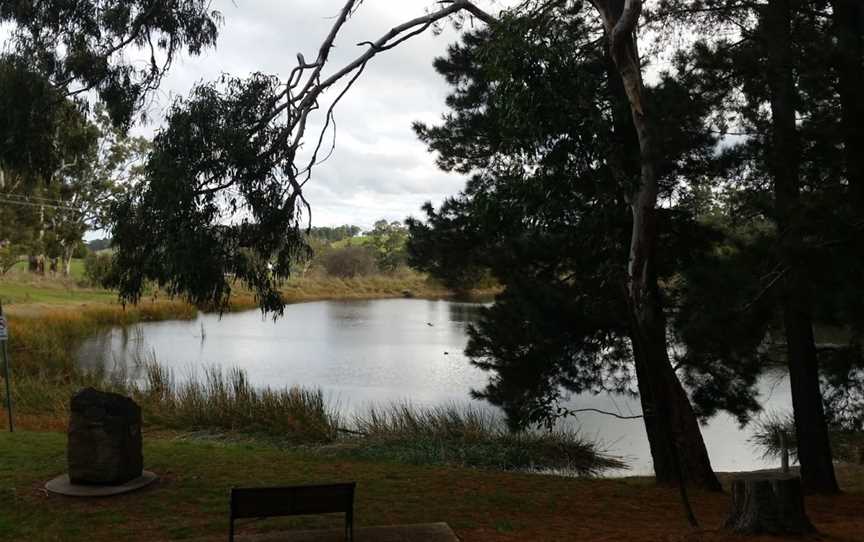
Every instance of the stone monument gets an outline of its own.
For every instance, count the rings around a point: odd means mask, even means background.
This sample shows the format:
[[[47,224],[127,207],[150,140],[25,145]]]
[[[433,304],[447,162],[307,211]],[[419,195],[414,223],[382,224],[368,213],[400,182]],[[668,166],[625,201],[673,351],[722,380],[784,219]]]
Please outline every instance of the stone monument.
[[[132,399],[118,394],[104,392],[91,388],[85,388],[74,395],[71,400],[71,410],[68,434],[68,475],[71,483],[81,485],[121,485],[141,477],[143,470],[142,437],[141,430],[142,420],[141,409]]]

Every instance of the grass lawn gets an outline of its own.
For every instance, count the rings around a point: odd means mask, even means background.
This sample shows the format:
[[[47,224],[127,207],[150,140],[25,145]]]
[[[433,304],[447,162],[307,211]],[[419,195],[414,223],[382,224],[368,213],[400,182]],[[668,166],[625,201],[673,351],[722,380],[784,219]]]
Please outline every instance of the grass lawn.
[[[504,472],[359,461],[317,451],[285,451],[264,444],[192,440],[165,433],[145,435],[145,465],[163,478],[156,486],[113,499],[78,500],[46,494],[42,483],[65,470],[65,434],[53,432],[21,432],[13,434],[0,433],[0,540],[85,540],[89,542],[184,539],[224,540],[227,532],[227,492],[232,485],[268,485],[357,480],[356,523],[363,525],[447,521],[463,540],[697,541],[738,540],[717,530],[728,510],[729,494],[694,494],[693,501],[704,530],[690,531],[681,515],[675,491],[657,488],[645,479],[611,480],[583,480]],[[837,497],[808,497],[809,514],[827,541],[860,541],[864,535],[864,481],[861,471],[842,471],[846,488],[857,490]],[[341,517],[311,518],[254,522],[241,527],[242,532],[251,533],[276,529],[339,526]]]
[[[71,278],[74,280],[82,280],[84,277],[84,258],[73,258],[71,262]],[[27,272],[28,265],[27,261],[22,260],[15,264],[9,271],[9,273],[16,274],[22,274]]]
[[[97,288],[82,287],[81,283],[84,278],[84,263],[82,259],[72,259],[71,277],[54,276],[50,274],[43,276],[34,275],[27,271],[27,261],[21,261],[0,278],[0,299],[6,305],[76,305],[96,303],[116,303],[117,297],[115,293]]]

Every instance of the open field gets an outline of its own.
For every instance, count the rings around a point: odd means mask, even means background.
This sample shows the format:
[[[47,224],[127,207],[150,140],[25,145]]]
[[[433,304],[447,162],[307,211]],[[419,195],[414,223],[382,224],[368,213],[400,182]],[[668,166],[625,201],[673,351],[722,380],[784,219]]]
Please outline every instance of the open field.
[[[682,516],[675,491],[656,487],[647,479],[588,480],[461,468],[423,466],[353,460],[297,450],[288,451],[258,443],[210,441],[163,433],[145,434],[145,465],[163,478],[155,487],[117,498],[83,501],[47,495],[41,484],[65,470],[65,437],[61,432],[0,434],[0,539],[9,540],[150,541],[197,538],[224,540],[227,532],[227,492],[234,485],[268,485],[357,480],[356,523],[364,525],[445,521],[466,541],[554,540],[659,542],[672,541],[780,540],[776,538],[736,538],[717,531],[727,511],[730,495],[696,493],[692,500],[704,530],[690,531]],[[808,512],[826,541],[861,541],[864,530],[864,475],[861,470],[840,469],[847,493],[836,497],[808,497]],[[341,518],[308,518],[247,523],[240,528],[247,533],[298,527],[338,526]]]
[[[440,298],[453,296],[451,292],[422,274],[407,270],[390,275],[376,275],[343,279],[329,276],[296,276],[285,282],[282,291],[287,303],[329,299],[368,299],[410,296],[424,298]],[[30,313],[38,312],[45,306],[62,306],[73,307],[92,304],[107,304],[118,305],[117,292],[83,286],[80,278],[40,277],[24,272],[11,271],[5,276],[0,278],[0,299],[8,309]],[[253,308],[255,303],[251,293],[238,286],[232,301],[232,309]],[[473,292],[474,297],[486,298],[496,294],[496,289]]]

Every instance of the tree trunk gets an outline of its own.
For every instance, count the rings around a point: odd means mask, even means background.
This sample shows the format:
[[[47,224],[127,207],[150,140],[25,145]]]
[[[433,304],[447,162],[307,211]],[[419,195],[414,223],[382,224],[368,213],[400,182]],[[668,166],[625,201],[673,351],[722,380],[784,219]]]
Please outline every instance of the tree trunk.
[[[846,168],[850,192],[850,202],[860,213],[864,204],[864,129],[864,102],[861,98],[861,93],[864,88],[864,43],[861,36],[864,31],[864,4],[859,0],[833,0],[834,26],[838,56],[839,91],[842,113],[841,127],[844,145]]]
[[[687,396],[669,361],[666,334],[666,322],[656,275],[656,227],[657,181],[655,171],[656,157],[646,105],[634,30],[639,11],[624,14],[609,4],[603,5],[595,3],[604,19],[610,42],[610,52],[628,100],[640,150],[639,160],[640,168],[638,188],[630,200],[633,220],[628,269],[628,292],[633,349],[646,426],[658,483],[688,485],[719,492],[721,486],[713,471],[695,414]],[[620,31],[619,22],[628,20],[634,27]],[[690,507],[684,493],[684,505]]]
[[[801,156],[796,119],[797,91],[794,80],[791,43],[790,0],[770,0],[765,12],[766,42],[768,50],[768,71],[771,94],[772,129],[769,164],[774,180],[774,192],[779,238],[779,257],[785,271],[781,286],[781,291],[791,388],[798,446],[798,455],[804,489],[811,492],[832,493],[838,491],[822,400],[812,323],[811,295],[804,258],[799,171]]]
[[[833,0],[834,30],[837,46],[837,70],[839,78],[839,93],[841,105],[841,127],[845,158],[845,171],[849,188],[848,209],[851,222],[851,240],[848,249],[853,258],[864,251],[864,157],[864,102],[859,98],[864,86],[864,17],[864,5],[858,0]],[[852,299],[851,316],[852,339],[850,345],[860,353],[864,347],[864,299]],[[861,269],[850,269],[853,274],[852,280],[860,283],[863,278]]]
[[[62,263],[63,273],[64,277],[71,277],[71,264],[73,256],[74,250],[72,243],[68,242],[64,242],[63,245],[62,259]]]

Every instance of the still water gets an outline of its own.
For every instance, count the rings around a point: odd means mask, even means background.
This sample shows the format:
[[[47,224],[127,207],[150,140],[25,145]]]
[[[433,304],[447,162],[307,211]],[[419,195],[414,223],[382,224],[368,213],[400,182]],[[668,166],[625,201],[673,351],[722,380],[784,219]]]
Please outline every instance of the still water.
[[[81,366],[123,370],[136,378],[136,360],[153,359],[173,370],[178,379],[191,374],[205,365],[235,366],[244,368],[255,385],[277,387],[297,385],[319,388],[345,413],[361,410],[368,405],[407,400],[418,405],[473,402],[487,409],[492,406],[470,400],[470,390],[484,387],[489,375],[472,366],[462,352],[467,342],[467,326],[478,317],[479,304],[409,299],[359,301],[325,301],[288,305],[282,318],[274,321],[255,311],[219,315],[201,314],[196,320],[144,323],[126,328],[115,328],[87,340],[76,354]],[[650,452],[641,420],[621,420],[603,414],[583,413],[574,422],[586,436],[599,440],[610,453],[623,457],[632,467],[628,474],[651,474]],[[721,413],[702,429],[714,468],[719,471],[746,470],[775,466],[762,460],[748,441],[749,430],[741,430],[732,418]],[[584,395],[570,398],[569,407],[591,407],[627,415],[640,413],[639,401],[620,397]],[[766,411],[791,409],[788,380],[782,374],[770,374],[759,384]]]

